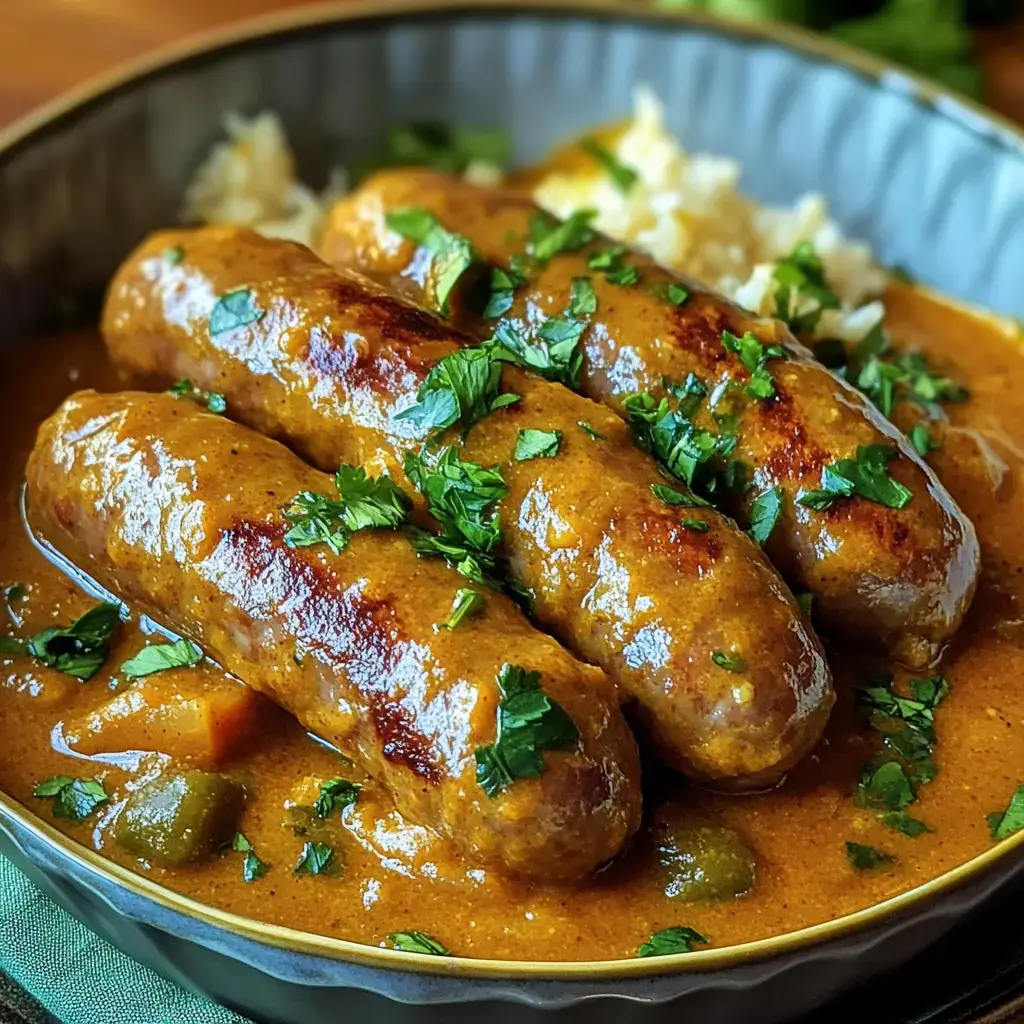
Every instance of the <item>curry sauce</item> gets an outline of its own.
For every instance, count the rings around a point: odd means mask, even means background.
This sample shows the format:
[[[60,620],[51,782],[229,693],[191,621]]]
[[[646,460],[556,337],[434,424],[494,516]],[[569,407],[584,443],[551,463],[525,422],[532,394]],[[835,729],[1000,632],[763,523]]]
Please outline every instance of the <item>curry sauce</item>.
[[[950,407],[944,447],[929,457],[943,482],[977,528],[983,551],[983,581],[968,619],[940,665],[951,691],[935,712],[937,773],[907,810],[932,830],[912,838],[882,824],[877,812],[857,806],[852,796],[863,766],[879,749],[879,738],[854,708],[853,687],[888,666],[829,649],[840,697],[822,744],[773,792],[741,797],[713,794],[647,765],[645,783],[648,815],[725,824],[739,832],[756,853],[756,878],[750,894],[722,903],[684,903],[666,894],[672,882],[645,827],[627,852],[583,886],[570,888],[512,881],[459,858],[429,830],[403,822],[379,787],[269,704],[221,768],[246,789],[241,829],[267,868],[265,876],[245,882],[241,853],[229,850],[204,863],[178,868],[151,867],[127,854],[113,841],[113,827],[124,797],[162,768],[161,754],[76,756],[65,742],[66,729],[126,685],[118,667],[141,648],[154,624],[136,618],[120,627],[104,667],[86,683],[18,656],[2,657],[0,787],[46,819],[52,802],[32,795],[39,781],[57,775],[102,778],[110,799],[82,824],[53,819],[69,836],[181,893],[254,919],[377,945],[395,931],[420,930],[458,955],[528,960],[589,960],[631,957],[652,932],[687,925],[721,946],[778,934],[848,914],[934,878],[992,846],[986,815],[1004,808],[1024,776],[1024,693],[1017,683],[1024,669],[1024,547],[1017,514],[1024,457],[1024,358],[1012,330],[898,284],[887,297],[888,325],[897,344],[924,349],[939,369],[968,387],[971,401]],[[70,392],[86,386],[109,392],[119,386],[97,335],[86,334],[35,341],[10,357],[2,388],[8,453],[2,469],[2,562],[9,633],[24,637],[53,624],[68,624],[98,600],[32,542],[20,513],[23,470],[39,422]],[[322,820],[305,814],[321,781],[337,775],[365,784],[355,804]],[[292,870],[310,839],[332,847],[334,869],[315,878]],[[851,841],[888,853],[893,863],[857,871],[845,851]],[[185,673],[218,674],[213,665],[164,672],[163,686]]]

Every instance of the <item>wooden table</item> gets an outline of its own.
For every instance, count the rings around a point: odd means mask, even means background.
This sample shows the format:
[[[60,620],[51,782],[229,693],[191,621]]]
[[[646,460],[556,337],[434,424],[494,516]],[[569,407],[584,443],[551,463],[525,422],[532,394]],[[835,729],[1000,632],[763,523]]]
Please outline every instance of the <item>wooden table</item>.
[[[40,103],[122,61],[193,33],[252,15],[298,6],[310,0],[1,0],[0,5],[0,126]],[[988,71],[988,101],[999,110],[1024,122],[1024,23],[1016,29],[988,32],[978,40],[978,50]]]

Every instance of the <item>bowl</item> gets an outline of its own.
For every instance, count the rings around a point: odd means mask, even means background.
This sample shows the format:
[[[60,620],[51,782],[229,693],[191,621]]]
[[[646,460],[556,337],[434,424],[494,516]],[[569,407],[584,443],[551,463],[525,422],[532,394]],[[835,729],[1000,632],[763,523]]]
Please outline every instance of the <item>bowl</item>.
[[[745,189],[763,201],[786,202],[809,190],[823,193],[845,230],[870,242],[883,261],[904,266],[927,283],[964,300],[1017,316],[1024,314],[1018,269],[1024,265],[1024,140],[1012,126],[910,75],[790,28],[749,26],[606,3],[406,3],[326,5],[263,19],[164,52],[53,104],[0,135],[0,343],[18,344],[44,333],[94,322],[102,289],[120,260],[149,230],[175,221],[187,179],[220,132],[225,111],[272,108],[283,117],[305,181],[322,182],[332,163],[358,160],[378,150],[387,124],[427,117],[506,128],[518,162],[534,159],[565,137],[628,113],[632,85],[645,81],[665,100],[670,128],[690,148],[736,157],[746,168]],[[57,902],[119,948],[176,982],[257,1018],[285,1024],[321,1024],[344,1019],[477,1021],[481,1015],[518,1024],[554,1008],[567,1021],[702,1019],[768,1024],[808,1011],[836,992],[905,961],[949,930],[959,918],[1021,884],[1023,834],[921,887],[862,912],[785,936],[675,957],[593,963],[535,963],[423,957],[261,924],[194,902],[112,863],[64,836],[13,800],[0,794],[0,850]]]

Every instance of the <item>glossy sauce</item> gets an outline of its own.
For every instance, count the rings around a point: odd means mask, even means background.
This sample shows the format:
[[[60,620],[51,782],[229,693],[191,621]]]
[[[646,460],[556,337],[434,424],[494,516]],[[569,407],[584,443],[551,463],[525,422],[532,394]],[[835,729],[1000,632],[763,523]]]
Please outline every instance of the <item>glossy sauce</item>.
[[[960,432],[933,459],[939,474],[979,531],[985,564],[982,587],[966,624],[941,665],[953,690],[936,714],[938,775],[909,810],[935,830],[914,840],[884,827],[850,798],[861,766],[877,750],[877,735],[866,730],[852,710],[849,689],[863,671],[885,665],[851,666],[849,655],[832,656],[840,697],[825,740],[777,792],[740,798],[712,795],[649,771],[646,780],[648,805],[672,799],[688,812],[739,829],[758,854],[754,892],[732,902],[699,905],[674,902],[664,892],[667,880],[644,833],[625,856],[581,889],[566,889],[514,883],[459,860],[429,831],[403,823],[372,782],[343,818],[316,824],[316,835],[296,835],[290,805],[311,803],[320,779],[359,773],[278,713],[225,769],[245,783],[248,797],[242,828],[270,870],[264,879],[245,884],[238,853],[185,869],[148,868],[117,849],[107,831],[128,788],[160,767],[158,756],[89,764],[54,750],[55,724],[95,707],[109,696],[113,671],[142,645],[138,622],[121,628],[105,667],[86,684],[20,658],[0,658],[0,787],[47,819],[50,803],[30,795],[38,781],[56,774],[103,778],[112,801],[82,825],[55,820],[70,836],[180,892],[256,919],[379,945],[391,931],[415,929],[429,933],[458,955],[539,960],[584,960],[630,957],[654,930],[689,924],[721,946],[789,931],[860,909],[926,881],[990,847],[985,814],[1003,808],[1024,775],[1024,542],[1020,526],[1024,461],[1024,357],[1013,333],[899,286],[889,295],[890,326],[898,343],[923,347],[943,371],[971,388],[971,402],[948,408],[952,425],[982,432],[983,440]],[[38,423],[70,392],[86,386],[111,391],[118,387],[97,338],[89,334],[38,341],[11,356],[0,388],[7,452],[1,468],[0,585],[28,584],[27,597],[9,604],[10,632],[25,637],[52,623],[66,624],[96,602],[32,545],[19,518],[22,471]],[[332,843],[341,870],[329,877],[295,877],[291,869],[308,837]],[[892,869],[854,872],[843,848],[848,839],[869,844],[896,856]],[[217,672],[209,666],[176,672]]]

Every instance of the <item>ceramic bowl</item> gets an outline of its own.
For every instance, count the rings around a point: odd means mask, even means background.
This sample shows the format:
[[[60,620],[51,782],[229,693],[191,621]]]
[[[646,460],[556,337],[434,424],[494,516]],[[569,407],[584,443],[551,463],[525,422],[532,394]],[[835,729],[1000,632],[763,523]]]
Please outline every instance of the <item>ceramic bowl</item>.
[[[746,168],[743,188],[763,201],[789,202],[808,190],[822,192],[847,232],[870,242],[880,258],[961,299],[1024,316],[1024,143],[1014,128],[929,84],[790,28],[756,28],[593,1],[563,6],[524,0],[511,4],[466,1],[453,3],[344,3],[265,19],[173,49],[51,105],[0,135],[0,342],[21,345],[44,333],[94,322],[101,290],[121,258],[150,230],[175,221],[188,176],[220,133],[223,113],[273,108],[285,121],[305,181],[322,183],[330,166],[378,152],[387,125],[425,117],[507,129],[516,161],[528,161],[582,129],[629,114],[632,86],[646,82],[665,100],[669,127],[689,148],[736,157]],[[105,938],[166,976],[255,1018],[282,1024],[325,1024],[345,1020],[479,1022],[523,1024],[548,1009],[570,1022],[690,1020],[767,1024],[805,1012],[840,990],[895,966],[936,940],[962,916],[1020,883],[1022,835],[933,882],[872,909],[790,935],[678,957],[598,963],[522,963],[423,957],[268,926],[192,902],[73,843],[11,799],[0,795],[0,849],[53,898]]]

